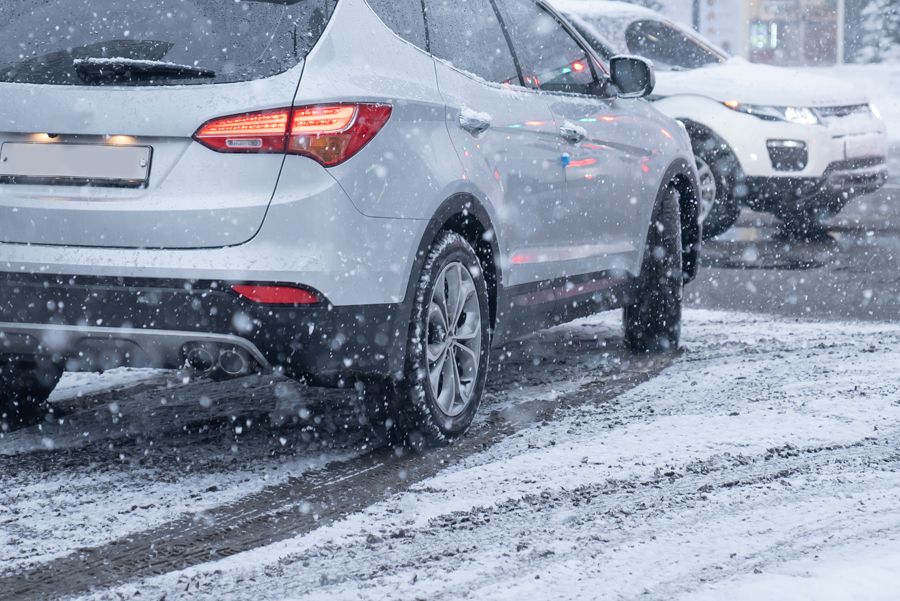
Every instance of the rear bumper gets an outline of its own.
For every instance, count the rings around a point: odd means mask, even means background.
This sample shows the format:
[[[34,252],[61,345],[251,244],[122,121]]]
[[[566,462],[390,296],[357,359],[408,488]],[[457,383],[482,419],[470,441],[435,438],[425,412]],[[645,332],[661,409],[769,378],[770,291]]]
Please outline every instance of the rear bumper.
[[[415,254],[429,221],[425,220],[368,217],[359,212],[330,172],[305,157],[292,156],[285,159],[285,168],[261,228],[253,238],[245,243],[217,248],[133,248],[6,243],[0,242],[0,270],[8,272],[115,279],[121,276],[144,280],[221,281],[273,282],[303,284],[319,290],[333,305],[348,306],[399,303],[405,296]],[[182,232],[186,241],[193,238],[195,230],[227,229],[230,222],[216,218]],[[53,227],[76,227],[60,215]],[[185,193],[182,203],[191,204],[191,196]]]
[[[184,367],[188,349],[197,344],[226,346],[244,350],[264,370],[275,369],[317,385],[338,386],[366,377],[387,376],[402,370],[409,311],[403,304],[344,306],[338,307],[327,302],[305,306],[274,307],[251,304],[230,291],[228,283],[217,281],[170,281],[22,275],[0,273],[0,353],[51,355],[69,371],[101,371],[121,366],[172,368]]]

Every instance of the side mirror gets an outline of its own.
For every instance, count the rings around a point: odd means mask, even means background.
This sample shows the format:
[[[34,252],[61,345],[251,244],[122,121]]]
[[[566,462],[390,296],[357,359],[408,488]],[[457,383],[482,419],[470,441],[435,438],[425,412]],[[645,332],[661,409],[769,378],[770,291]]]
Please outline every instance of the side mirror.
[[[652,63],[646,59],[634,56],[619,55],[610,58],[610,73],[612,81],[618,91],[618,96],[624,98],[640,98],[649,95],[655,86],[655,76]]]

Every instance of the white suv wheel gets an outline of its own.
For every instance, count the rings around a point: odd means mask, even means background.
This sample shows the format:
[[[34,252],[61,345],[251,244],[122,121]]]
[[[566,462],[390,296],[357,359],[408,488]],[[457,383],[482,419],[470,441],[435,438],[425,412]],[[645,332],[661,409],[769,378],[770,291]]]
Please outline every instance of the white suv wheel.
[[[716,179],[710,167],[706,161],[700,157],[695,155],[695,161],[698,169],[699,191],[699,220],[701,224],[706,220],[716,203],[716,196],[717,192]]]

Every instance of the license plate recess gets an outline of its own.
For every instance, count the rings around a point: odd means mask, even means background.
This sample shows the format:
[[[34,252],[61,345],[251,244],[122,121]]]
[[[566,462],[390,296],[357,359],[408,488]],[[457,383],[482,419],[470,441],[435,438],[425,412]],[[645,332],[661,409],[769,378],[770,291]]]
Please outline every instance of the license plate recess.
[[[152,148],[148,146],[130,146],[86,144],[5,142],[0,147],[0,183],[13,184],[88,185],[122,187],[145,187],[149,179],[152,154]]]

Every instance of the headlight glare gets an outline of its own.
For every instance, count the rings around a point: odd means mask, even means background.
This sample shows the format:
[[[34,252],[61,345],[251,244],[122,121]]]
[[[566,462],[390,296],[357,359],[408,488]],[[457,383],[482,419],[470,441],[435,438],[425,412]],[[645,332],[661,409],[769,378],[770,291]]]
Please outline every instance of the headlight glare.
[[[784,121],[793,123],[810,125],[820,123],[818,117],[811,109],[804,107],[786,107],[746,104],[729,101],[724,103],[727,107],[737,111],[753,115],[763,120]]]
[[[776,110],[783,111],[785,120],[793,123],[802,124],[817,124],[819,121],[816,115],[809,108],[801,107],[776,107]]]

